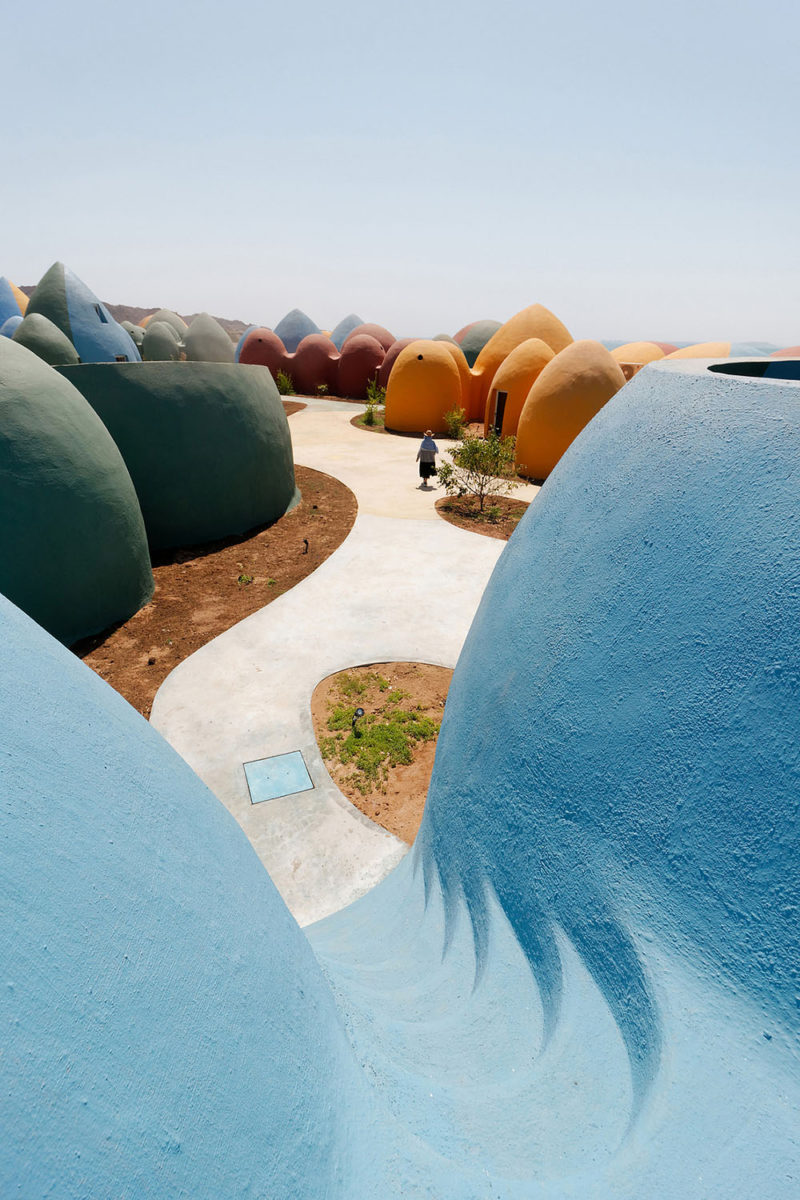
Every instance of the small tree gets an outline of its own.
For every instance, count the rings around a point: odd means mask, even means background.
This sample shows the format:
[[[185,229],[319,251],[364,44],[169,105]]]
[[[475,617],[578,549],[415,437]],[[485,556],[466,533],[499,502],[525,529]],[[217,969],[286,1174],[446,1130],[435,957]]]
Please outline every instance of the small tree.
[[[485,503],[488,497],[507,495],[519,485],[513,475],[515,447],[514,437],[500,438],[494,431],[486,438],[468,436],[462,439],[458,445],[449,451],[452,463],[443,463],[438,472],[438,477],[449,495],[473,495],[478,499],[480,513],[484,512]]]

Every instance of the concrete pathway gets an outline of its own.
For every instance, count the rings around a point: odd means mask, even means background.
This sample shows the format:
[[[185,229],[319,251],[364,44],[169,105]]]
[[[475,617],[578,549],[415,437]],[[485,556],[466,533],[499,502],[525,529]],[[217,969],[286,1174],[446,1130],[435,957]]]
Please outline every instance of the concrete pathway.
[[[362,815],[338,790],[321,759],[311,723],[310,699],[317,682],[334,672],[364,663],[411,660],[453,667],[503,542],[457,529],[437,516],[433,507],[442,490],[419,490],[415,464],[417,442],[355,430],[348,422],[360,406],[315,400],[290,419],[296,462],[335,475],[355,491],[360,508],[354,527],[342,546],[304,582],[197,651],[166,678],[156,696],[150,720],[239,820],[299,924],[306,925],[340,909],[373,887],[401,860],[408,847]],[[242,764],[297,749],[303,753],[315,789],[252,805]],[[530,500],[538,489],[527,487],[514,494]]]

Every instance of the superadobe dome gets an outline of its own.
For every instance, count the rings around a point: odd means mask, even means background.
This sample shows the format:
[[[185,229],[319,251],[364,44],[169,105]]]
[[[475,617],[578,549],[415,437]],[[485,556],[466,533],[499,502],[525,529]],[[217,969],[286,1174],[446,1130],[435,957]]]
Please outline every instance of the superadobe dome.
[[[221,325],[206,312],[195,317],[184,337],[184,347],[187,360],[209,362],[234,362],[234,344]]]
[[[523,407],[518,424],[515,459],[518,470],[530,478],[545,479],[572,442],[603,406],[626,382],[623,372],[611,354],[598,341],[582,340],[570,344],[544,366],[530,390]]]
[[[48,364],[53,366],[79,362],[77,351],[61,330],[45,317],[38,313],[31,313],[24,317],[13,333],[13,340],[31,351]]]
[[[68,644],[129,617],[152,597],[153,581],[142,514],[128,470],[108,430],[80,393],[53,369],[25,347],[7,339],[0,339],[0,540],[0,591],[52,634]]]
[[[182,351],[182,346],[178,334],[173,325],[165,321],[154,321],[149,321],[144,331],[141,344],[141,355],[144,362],[160,361],[176,361],[180,359]]]
[[[361,318],[354,313],[350,313],[349,315],[340,320],[331,332],[330,337],[337,349],[341,351],[341,349],[347,336],[356,328],[364,324]]]
[[[521,311],[504,323],[482,348],[473,367],[475,377],[471,407],[476,419],[483,419],[487,395],[496,371],[502,362],[522,341],[535,338],[542,340],[557,354],[572,342],[572,338],[565,326],[552,312],[540,304],[535,304]]]
[[[281,340],[287,352],[294,353],[304,337],[321,332],[318,326],[304,313],[296,307],[284,316],[275,327],[274,332]]]
[[[40,313],[56,325],[74,346],[82,362],[140,361],[139,351],[129,335],[114,319],[108,309],[82,281],[62,263],[58,262],[51,266],[39,282],[28,306],[28,313]]]
[[[20,315],[24,316],[29,302],[27,295],[9,280],[5,277],[0,277],[0,326],[2,326],[9,317]]]
[[[492,381],[487,398],[484,420],[484,433],[488,435],[490,429],[502,437],[516,435],[521,413],[529,392],[544,368],[554,357],[554,351],[540,339],[533,338],[520,343],[503,361],[498,368]]]
[[[388,381],[385,409],[385,427],[400,432],[421,432],[430,427],[436,434],[445,430],[445,414],[462,405],[461,382],[458,367],[446,343],[418,339],[403,349],[396,359]]]

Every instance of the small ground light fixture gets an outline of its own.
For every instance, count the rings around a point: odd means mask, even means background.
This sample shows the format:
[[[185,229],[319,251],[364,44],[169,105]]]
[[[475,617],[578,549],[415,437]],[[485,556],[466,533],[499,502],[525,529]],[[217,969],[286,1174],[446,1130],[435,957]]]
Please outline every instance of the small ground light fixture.
[[[365,715],[363,708],[359,707],[355,711],[352,720],[352,728],[355,737],[363,736],[357,726],[357,720]]]

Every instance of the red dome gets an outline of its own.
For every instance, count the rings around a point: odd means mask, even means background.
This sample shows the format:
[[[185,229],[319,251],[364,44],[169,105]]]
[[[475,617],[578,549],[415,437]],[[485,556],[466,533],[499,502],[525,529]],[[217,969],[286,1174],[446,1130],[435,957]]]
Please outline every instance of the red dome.
[[[402,349],[417,339],[411,338],[403,338],[394,342],[388,350],[378,373],[377,381],[380,386],[386,388],[391,371],[395,361]]]
[[[274,332],[266,328],[256,328],[249,333],[242,345],[239,358],[240,363],[262,365],[268,367],[274,377],[278,370],[285,370],[285,365],[286,352],[282,341]]]
[[[362,336],[368,336],[376,340],[386,352],[392,346],[395,341],[394,335],[380,325],[365,323],[355,328],[348,336],[342,346],[342,351],[346,347],[349,341],[355,337]]]
[[[285,369],[291,375],[296,392],[302,395],[316,395],[319,385],[325,385],[331,393],[335,393],[337,385],[337,370],[339,354],[332,340],[323,334],[311,334],[302,339],[294,355],[287,356]]]
[[[355,336],[351,335],[344,344],[338,366],[338,376],[337,391],[338,395],[355,399],[365,399],[367,386],[370,379],[375,377],[385,357],[384,347],[374,338],[363,333]]]

